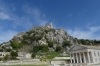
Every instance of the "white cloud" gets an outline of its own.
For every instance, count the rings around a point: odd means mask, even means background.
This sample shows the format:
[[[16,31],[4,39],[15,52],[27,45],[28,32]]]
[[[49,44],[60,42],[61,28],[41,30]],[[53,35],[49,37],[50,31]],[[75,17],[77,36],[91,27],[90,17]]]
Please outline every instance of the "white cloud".
[[[34,23],[38,24],[39,25],[46,25],[44,24],[48,23],[48,19],[47,21],[46,16],[45,14],[40,11],[42,10],[39,10],[39,9],[35,7],[31,7],[27,5],[24,5],[23,8],[24,11],[31,16],[32,19],[34,19]]]
[[[9,20],[9,26],[11,26],[8,28],[13,27],[11,28],[16,28],[21,27],[25,29],[29,29],[32,25],[32,21],[30,21],[26,16],[28,15],[24,15],[21,17],[19,17],[16,13],[12,12],[16,10],[17,9],[13,6],[15,5],[9,4],[10,5],[6,4],[4,3],[6,2],[0,1],[0,20],[5,20]],[[7,26],[2,26],[4,27],[8,26],[6,25]],[[8,22],[8,21],[5,21],[7,22]]]
[[[0,43],[8,41],[11,39],[12,39],[12,37],[18,33],[18,32],[10,30],[6,31],[0,31]]]
[[[88,27],[87,30],[78,29],[70,30],[72,29],[67,29],[68,34],[77,38],[82,39],[100,39],[100,34],[98,34],[99,29],[100,31],[100,26],[97,26],[93,27]]]
[[[44,25],[49,22],[48,21],[46,18],[45,14],[41,12],[41,10],[40,9],[36,7],[32,7],[27,5],[23,5],[22,9],[23,9],[25,13],[21,16],[23,17],[20,17],[12,11],[15,11],[15,8],[17,10],[14,6],[14,5],[9,4],[11,5],[6,4],[2,1],[0,1],[0,19],[5,20],[10,20],[11,25],[12,24],[11,28],[13,25],[13,28],[19,27],[19,26],[24,28],[27,29],[31,28],[33,25]],[[27,27],[28,26],[30,27]]]
[[[22,7],[24,11],[24,14],[20,15],[22,16],[17,16],[19,15],[12,11],[18,10],[17,9],[12,7],[15,7],[10,5],[12,4],[8,5],[4,3],[5,2],[0,1],[0,19],[3,20],[10,20],[8,21],[4,21],[4,24],[2,20],[2,23],[4,25],[0,25],[0,26],[4,26],[2,27],[0,27],[0,43],[3,42],[5,42],[9,40],[18,32],[19,32],[19,30],[20,28],[26,30],[27,30],[33,27],[33,25],[44,25],[49,21],[46,19],[46,15],[45,14],[40,11],[42,10],[39,10],[39,9],[35,7],[35,8],[25,5],[26,6]],[[12,29],[18,29],[14,31]],[[5,29],[5,31],[2,30]]]
[[[0,19],[4,20],[8,20],[6,19],[10,20],[10,16],[4,13],[5,12],[0,12]]]

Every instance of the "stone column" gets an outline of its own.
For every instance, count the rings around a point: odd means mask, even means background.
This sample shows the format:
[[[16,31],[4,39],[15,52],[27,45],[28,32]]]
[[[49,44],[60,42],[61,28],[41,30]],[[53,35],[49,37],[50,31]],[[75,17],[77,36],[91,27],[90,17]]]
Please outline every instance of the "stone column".
[[[74,54],[76,53],[73,53],[73,61],[75,64],[75,55]]]
[[[72,54],[70,54],[70,60],[72,64]]]
[[[79,53],[80,59],[80,63],[82,63],[82,60],[81,53]]]
[[[92,55],[91,59],[92,57],[92,63],[96,62],[95,61],[94,57],[94,53],[95,52],[91,51],[91,57]]]
[[[77,64],[78,63],[79,63],[78,59],[78,55],[77,54],[79,53],[76,53]]]
[[[84,63],[86,63],[86,57],[84,53],[83,51]]]
[[[92,63],[90,61],[90,57],[89,52],[87,52],[88,58],[89,63]]]

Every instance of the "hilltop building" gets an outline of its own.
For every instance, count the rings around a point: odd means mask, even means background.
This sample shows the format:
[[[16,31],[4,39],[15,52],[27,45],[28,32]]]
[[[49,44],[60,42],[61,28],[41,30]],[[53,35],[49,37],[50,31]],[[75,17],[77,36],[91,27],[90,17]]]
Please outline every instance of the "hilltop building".
[[[71,60],[70,66],[96,66],[94,65],[99,66],[100,66],[99,63],[100,65],[100,47],[98,46],[93,46],[79,45],[74,45],[76,46],[72,46],[69,50],[69,51],[71,55],[71,57],[70,62]]]

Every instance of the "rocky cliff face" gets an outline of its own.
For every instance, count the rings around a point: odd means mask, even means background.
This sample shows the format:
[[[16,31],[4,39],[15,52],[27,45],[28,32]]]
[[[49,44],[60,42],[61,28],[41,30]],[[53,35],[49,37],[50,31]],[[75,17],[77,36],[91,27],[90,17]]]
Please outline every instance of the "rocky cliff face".
[[[68,35],[68,33],[63,29],[57,29],[53,28],[53,26],[51,22],[49,25],[43,26],[38,26],[30,29],[29,31],[25,32],[21,32],[14,36],[10,41],[2,43],[1,45],[0,43],[0,51],[7,51],[14,50],[29,52],[33,50],[34,48],[32,47],[37,46],[44,45],[48,46],[49,50],[55,50],[57,46],[60,46],[62,49],[67,47],[68,49],[67,45],[68,46],[67,44],[74,45],[78,44],[89,45],[100,45],[100,40],[94,40],[82,39],[78,39]]]
[[[76,39],[71,36],[70,37],[66,31],[63,30],[65,29],[54,29],[52,23],[48,24],[50,25],[43,26],[35,27],[26,32],[21,32],[19,33],[15,36],[8,42],[3,43],[0,45],[6,47],[4,48],[9,47],[11,49],[12,49],[16,46],[20,47],[18,46],[22,44],[23,46],[24,44],[24,48],[22,47],[19,49],[21,50],[25,49],[27,47],[28,50],[28,47],[30,51],[30,47],[37,45],[44,45],[42,44],[47,45],[48,45],[48,41],[51,42],[53,42],[53,47],[55,48],[57,46],[61,46],[62,48],[63,41],[69,41],[71,45],[78,44],[79,44],[77,40],[78,39]],[[23,50],[25,51],[27,50]]]

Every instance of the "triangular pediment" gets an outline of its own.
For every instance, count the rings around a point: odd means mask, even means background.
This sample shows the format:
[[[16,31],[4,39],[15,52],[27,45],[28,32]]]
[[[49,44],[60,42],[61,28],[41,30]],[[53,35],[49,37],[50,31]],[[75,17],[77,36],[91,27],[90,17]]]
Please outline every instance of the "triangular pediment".
[[[77,45],[73,46],[70,48],[70,52],[72,50],[81,50],[86,49],[88,48],[83,46]]]

